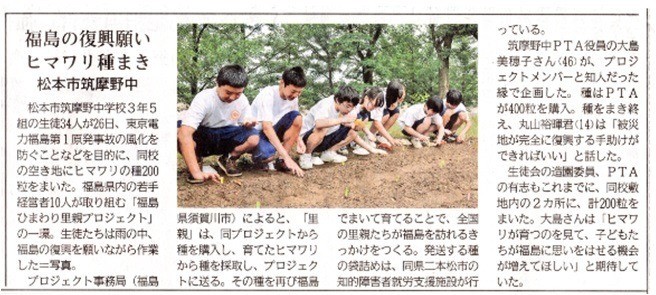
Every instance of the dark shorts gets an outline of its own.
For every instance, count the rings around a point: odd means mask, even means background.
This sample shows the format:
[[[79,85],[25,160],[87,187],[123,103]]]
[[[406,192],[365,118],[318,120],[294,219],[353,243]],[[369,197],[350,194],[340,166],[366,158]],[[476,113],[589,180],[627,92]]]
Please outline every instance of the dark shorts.
[[[454,113],[450,116],[450,117],[448,122],[446,123],[445,128],[451,130],[456,122],[457,122],[459,115],[462,111],[458,111]]]
[[[275,147],[271,144],[269,140],[266,136],[263,131],[260,131],[260,139],[259,143],[257,147],[253,152],[253,160],[260,162],[270,158],[275,155],[276,151]],[[294,121],[301,114],[297,111],[290,111],[283,116],[277,123],[272,126],[279,140],[282,141],[284,137],[284,133],[291,127]]]
[[[339,129],[332,133],[325,136],[320,144],[315,148],[313,152],[322,152],[327,150],[338,143],[345,139],[348,135],[348,133],[353,129],[340,125]],[[310,135],[314,131],[314,127],[308,131],[306,133],[303,137],[303,141],[307,144],[307,141]]]
[[[426,118],[422,118],[422,119],[417,120],[413,123],[412,128],[412,129],[417,130],[417,127],[421,124],[422,124],[425,119]],[[404,130],[402,130],[402,133],[407,136],[412,136]],[[432,122],[431,125],[433,125]]]
[[[224,155],[233,151],[238,146],[247,141],[249,137],[258,135],[258,130],[241,126],[228,126],[217,128],[210,128],[202,126],[199,126],[193,134],[193,139],[196,144],[196,156],[201,157],[205,157],[213,155]],[[177,125],[180,129],[182,121],[178,120]]]
[[[387,108],[383,109],[383,116],[388,115],[391,117],[395,115],[400,113],[399,108],[399,107],[396,108],[392,110],[390,110]]]

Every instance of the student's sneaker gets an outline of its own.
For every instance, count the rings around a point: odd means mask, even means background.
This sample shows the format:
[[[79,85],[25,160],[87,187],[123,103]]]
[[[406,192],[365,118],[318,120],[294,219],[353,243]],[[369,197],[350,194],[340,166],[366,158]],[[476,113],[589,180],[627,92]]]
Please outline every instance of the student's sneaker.
[[[324,160],[323,162],[320,157],[316,156],[312,156],[311,161],[311,163],[315,166],[319,166],[324,164]]]
[[[345,146],[341,148],[337,151],[340,154],[345,156],[349,154],[348,148]]]
[[[218,165],[221,169],[227,176],[234,177],[241,176],[242,172],[239,168],[237,164],[237,159],[232,158],[230,155],[226,155],[228,156],[223,156],[219,157],[218,161]]]
[[[273,160],[272,162],[268,162],[267,165],[266,170],[270,171],[274,171],[276,170]]]
[[[362,147],[358,146],[353,150],[353,154],[360,156],[366,156],[370,154],[371,153]]]
[[[299,165],[302,169],[306,170],[314,168],[313,167],[312,155],[308,154],[301,154],[299,160]]]
[[[446,135],[444,139],[444,140],[449,143],[452,143],[456,141],[458,136],[457,134],[453,133],[449,135]]]
[[[342,163],[346,161],[347,159],[348,158],[338,154],[334,151],[324,151],[321,155],[321,159],[323,162]]]
[[[283,159],[276,159],[275,161],[271,163],[275,170],[282,172],[287,172],[292,171],[290,170],[292,169],[288,168]]]
[[[419,149],[417,148],[422,148],[423,146],[421,142],[418,138],[412,138],[411,143],[413,147]]]

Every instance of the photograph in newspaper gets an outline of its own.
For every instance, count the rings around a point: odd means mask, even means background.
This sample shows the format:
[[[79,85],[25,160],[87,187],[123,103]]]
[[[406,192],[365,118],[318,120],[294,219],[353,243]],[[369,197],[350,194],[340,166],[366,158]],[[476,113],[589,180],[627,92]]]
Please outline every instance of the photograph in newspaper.
[[[177,169],[178,205],[182,207],[293,207],[362,208],[382,207],[397,208],[476,208],[478,201],[478,128],[477,25],[461,24],[399,25],[372,24],[178,24],[177,145],[178,154]]]

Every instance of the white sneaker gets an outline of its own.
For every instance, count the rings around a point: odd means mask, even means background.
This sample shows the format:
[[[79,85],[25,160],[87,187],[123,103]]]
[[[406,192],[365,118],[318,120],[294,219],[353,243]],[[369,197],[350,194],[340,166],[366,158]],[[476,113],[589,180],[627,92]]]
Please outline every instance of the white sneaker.
[[[418,138],[412,138],[411,141],[412,146],[415,148],[422,148],[423,146],[421,142]]]
[[[268,163],[267,164],[267,169],[270,171],[274,171],[276,170],[274,165],[274,161],[276,160],[272,161]]]
[[[313,167],[313,163],[312,159],[313,157],[309,154],[301,154],[299,160],[299,165],[302,169],[306,170],[314,168]]]
[[[311,161],[312,164],[316,166],[319,166],[324,164],[324,160],[323,162],[320,157],[316,156],[312,156]]]
[[[362,147],[358,146],[353,151],[352,150],[353,154],[361,156],[365,156],[370,154],[371,153]]]
[[[338,153],[345,156],[349,154],[348,148],[345,146],[341,148],[336,152]]]
[[[334,151],[324,151],[321,155],[321,160],[324,162],[341,163],[346,161],[347,159],[348,158],[338,154]]]

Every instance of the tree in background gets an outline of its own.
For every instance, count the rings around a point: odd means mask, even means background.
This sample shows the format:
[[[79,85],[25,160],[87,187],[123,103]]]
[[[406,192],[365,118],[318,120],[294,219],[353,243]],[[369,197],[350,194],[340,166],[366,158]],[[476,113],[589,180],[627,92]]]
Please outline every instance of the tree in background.
[[[435,52],[441,64],[438,75],[439,77],[439,90],[438,94],[440,97],[444,97],[450,88],[449,81],[450,58],[453,52],[452,47],[453,42],[456,37],[465,36],[471,36],[477,39],[477,25],[439,25],[432,24],[428,25],[430,40],[435,50]]]
[[[242,64],[249,75],[250,83],[244,93],[252,100],[260,88],[277,83],[283,70],[289,67],[299,65],[305,68],[309,83],[301,97],[300,103],[302,108],[308,108],[322,98],[332,94],[340,85],[348,83],[360,90],[370,86],[385,86],[391,79],[399,79],[407,86],[407,103],[423,101],[430,96],[445,93],[450,84],[462,91],[469,107],[475,105],[477,100],[477,25],[438,25],[324,24],[286,24],[282,25],[262,24],[255,25],[233,24],[180,24],[178,28],[178,101],[189,103],[196,93],[213,85],[216,72],[221,66],[232,63]]]

